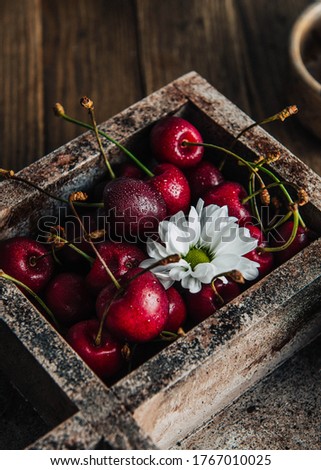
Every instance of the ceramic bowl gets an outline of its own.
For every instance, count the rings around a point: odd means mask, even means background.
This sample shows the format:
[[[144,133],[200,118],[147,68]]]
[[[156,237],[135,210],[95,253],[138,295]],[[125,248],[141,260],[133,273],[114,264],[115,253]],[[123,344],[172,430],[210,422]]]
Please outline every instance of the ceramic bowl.
[[[317,137],[321,138],[321,2],[316,2],[309,6],[300,16],[295,23],[292,30],[290,38],[290,60],[292,72],[291,99],[298,105],[299,109],[298,118],[305,127],[314,133]]]

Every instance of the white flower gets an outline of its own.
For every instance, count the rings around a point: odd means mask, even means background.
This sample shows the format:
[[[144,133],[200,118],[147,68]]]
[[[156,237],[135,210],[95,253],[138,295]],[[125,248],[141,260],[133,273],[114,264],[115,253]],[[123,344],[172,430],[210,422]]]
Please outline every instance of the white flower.
[[[258,241],[250,236],[248,229],[239,227],[236,217],[229,217],[227,206],[220,207],[215,205],[204,206],[204,201],[200,198],[196,207],[192,207],[187,218],[181,210],[168,220],[159,223],[159,237],[162,243],[156,241],[149,238],[147,242],[147,251],[150,257],[139,264],[143,268],[147,268],[159,260],[174,254],[179,254],[182,258],[177,262],[155,267],[152,271],[167,290],[176,281],[180,282],[183,288],[189,289],[192,294],[201,290],[202,283],[209,284],[215,277],[233,270],[239,270],[246,280],[252,280],[257,277],[259,264],[242,256],[256,248]],[[221,277],[225,283],[227,278]]]

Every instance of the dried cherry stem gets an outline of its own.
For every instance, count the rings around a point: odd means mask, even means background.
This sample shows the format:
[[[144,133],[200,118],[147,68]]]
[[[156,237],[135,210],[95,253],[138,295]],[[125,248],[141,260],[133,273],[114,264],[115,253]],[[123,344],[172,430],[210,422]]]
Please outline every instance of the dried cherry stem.
[[[15,175],[14,171],[12,170],[7,170],[0,168],[0,176],[5,177],[3,178],[12,180],[25,184],[34,189],[35,189],[48,197],[58,201],[64,203],[68,204],[68,200],[54,195],[50,193],[44,189],[25,179],[19,176]],[[103,203],[79,203],[78,201],[77,205],[79,205],[83,207],[104,207]]]
[[[134,161],[137,166],[142,169],[143,172],[150,177],[153,177],[154,175],[136,156],[125,147],[110,136],[104,132],[98,129],[98,133],[112,143],[121,150],[133,161]],[[87,129],[94,130],[93,126],[84,122],[71,117],[66,114],[65,113],[64,109],[61,104],[57,103],[54,108],[54,112],[57,116],[62,118],[67,121]]]
[[[92,100],[90,98],[86,97],[82,97],[80,101],[80,104],[86,109],[88,109],[88,112],[90,116],[94,130],[97,142],[99,146],[100,152],[105,162],[105,164],[107,168],[112,179],[116,179],[115,173],[114,173],[109,161],[103,148],[98,129],[95,116],[94,108],[94,104]]]
[[[293,225],[292,232],[289,238],[285,243],[285,244],[279,247],[259,247],[258,246],[257,251],[261,253],[266,252],[277,252],[282,251],[286,249],[291,245],[294,240],[296,236],[299,224],[299,216],[298,207],[296,203],[291,204],[291,211],[293,215]]]
[[[124,291],[133,280],[149,271],[158,266],[168,264],[172,262],[177,262],[180,258],[180,256],[175,254],[176,255],[171,255],[164,258],[155,262],[149,267],[144,269],[135,275],[131,278],[117,290],[112,298],[105,308],[100,322],[98,332],[95,341],[96,346],[99,346],[101,344],[101,340],[103,328],[107,315],[112,304],[116,298],[124,292]]]
[[[26,290],[38,303],[45,311],[59,330],[60,327],[53,313],[42,300],[33,290],[23,283],[15,278],[7,274],[2,270],[0,268],[0,277],[1,277],[12,282],[16,285]]]
[[[105,270],[111,279],[113,283],[117,289],[120,289],[121,287],[119,283],[111,271],[95,246],[93,242],[90,237],[90,234],[86,231],[85,227],[74,206],[74,200],[79,198],[81,199],[84,194],[80,192],[76,193],[72,193],[69,197],[69,204],[81,227],[83,231],[86,240],[90,245],[98,258],[102,264]]]

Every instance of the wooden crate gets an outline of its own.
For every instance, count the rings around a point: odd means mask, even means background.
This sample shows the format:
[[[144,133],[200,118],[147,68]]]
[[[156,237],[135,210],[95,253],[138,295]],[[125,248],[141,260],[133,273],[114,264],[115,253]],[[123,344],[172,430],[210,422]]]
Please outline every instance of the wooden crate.
[[[1,366],[10,379],[33,405],[53,430],[29,446],[34,449],[99,448],[136,449],[169,448],[224,407],[320,333],[321,317],[318,312],[321,296],[320,240],[317,239],[301,252],[258,282],[220,310],[218,315],[212,316],[110,387],[104,385],[14,285],[0,282],[0,352]],[[252,120],[194,71],[178,79],[99,126],[128,148],[138,149],[148,159],[147,135],[152,124],[169,113],[184,116],[197,126],[206,141],[226,145]],[[89,189],[105,172],[93,134],[87,132],[21,171],[20,175],[55,194],[66,197],[75,189]],[[236,150],[254,159],[269,151],[281,151],[282,158],[271,165],[280,177],[304,187],[311,196],[311,201],[302,211],[309,226],[321,234],[321,178],[261,128],[255,127],[240,139]],[[0,240],[20,234],[35,234],[39,217],[57,212],[59,204],[26,186],[7,181],[1,183],[0,208]],[[112,161],[123,159],[115,145],[104,143]]]

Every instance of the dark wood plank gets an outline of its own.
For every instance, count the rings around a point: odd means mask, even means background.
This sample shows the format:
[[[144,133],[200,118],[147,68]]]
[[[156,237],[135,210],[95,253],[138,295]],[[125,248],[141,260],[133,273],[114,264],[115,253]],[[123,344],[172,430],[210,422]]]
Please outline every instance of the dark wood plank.
[[[43,23],[45,94],[45,121],[46,151],[48,152],[79,134],[82,130],[72,125],[58,120],[53,116],[51,107],[57,101],[61,102],[69,114],[85,120],[89,119],[79,104],[80,96],[89,95],[95,102],[97,122],[101,122],[141,98],[144,92],[141,86],[140,75],[136,53],[137,49],[136,44],[135,11],[130,0],[97,0],[93,1],[79,0],[68,0],[57,2],[50,0],[43,0]]]
[[[0,72],[0,117],[1,167],[9,167],[16,170],[23,167],[42,155],[44,150],[43,125],[43,89],[40,0],[26,0],[22,2],[16,2],[9,0],[1,0],[0,36],[0,55],[1,59]]]
[[[206,78],[225,95],[257,121],[280,110],[290,103],[295,103],[295,96],[289,94],[290,75],[288,53],[288,44],[291,27],[299,14],[311,2],[307,0],[285,0],[281,2],[272,2],[268,0],[227,0],[223,1],[201,0],[169,0],[156,4],[147,0],[136,0],[140,51],[143,72],[148,93],[185,72],[194,69]],[[293,122],[271,125],[266,129],[298,155],[317,172],[321,173],[321,160],[319,156],[319,141],[303,128],[295,118]]]
[[[258,120],[273,114],[289,104],[296,103],[297,91],[292,85],[289,55],[289,39],[292,27],[299,14],[312,2],[308,0],[285,0],[281,2],[241,0],[234,2],[239,20],[239,28],[243,36],[242,52],[244,59],[237,73],[246,75],[246,80],[248,103],[242,102],[242,98],[233,93],[228,81],[225,86],[232,99],[249,114]],[[320,141],[303,128],[296,117],[283,123],[275,123],[266,127],[267,130],[303,160],[317,172],[321,175]]]

